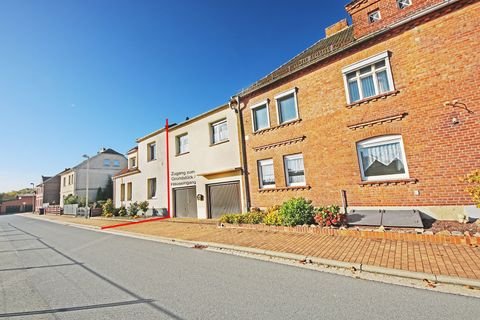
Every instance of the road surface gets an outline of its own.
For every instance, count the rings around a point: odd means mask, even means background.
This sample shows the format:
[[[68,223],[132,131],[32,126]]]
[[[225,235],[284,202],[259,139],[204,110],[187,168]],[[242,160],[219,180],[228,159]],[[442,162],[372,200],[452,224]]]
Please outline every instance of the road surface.
[[[480,300],[472,298],[373,282],[213,252],[96,232],[13,215],[0,216],[0,319],[134,319],[138,320],[155,319],[430,319],[480,319]]]

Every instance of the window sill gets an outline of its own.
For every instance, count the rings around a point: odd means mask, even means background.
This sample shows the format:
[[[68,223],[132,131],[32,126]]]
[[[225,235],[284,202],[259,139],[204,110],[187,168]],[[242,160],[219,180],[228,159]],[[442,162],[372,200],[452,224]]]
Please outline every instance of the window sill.
[[[147,163],[152,162],[158,160],[156,159],[150,159],[152,160],[147,160]]]
[[[414,184],[418,182],[418,180],[414,178],[408,178],[408,179],[388,180],[368,181],[363,181],[359,184],[361,187],[368,186],[373,186],[392,185],[399,185]]]
[[[230,142],[231,141],[227,139],[227,140],[220,141],[220,142],[210,144],[209,146],[212,147],[226,143]]]
[[[292,121],[288,122],[272,127],[271,127],[253,132],[253,135],[259,135],[272,131],[282,128],[297,124],[301,122],[302,120],[303,119],[299,119]]]
[[[354,107],[356,107],[360,105],[376,101],[380,99],[385,99],[390,96],[396,96],[396,95],[401,92],[398,90],[387,92],[382,94],[370,97],[357,101],[356,101],[345,106],[346,108],[350,109]]]
[[[258,192],[263,193],[274,192],[293,191],[297,191],[310,190],[312,186],[308,185],[304,185],[306,186],[295,186],[281,187],[269,188],[259,189]]]
[[[189,154],[191,152],[185,152],[183,153],[179,153],[174,156],[178,157]]]

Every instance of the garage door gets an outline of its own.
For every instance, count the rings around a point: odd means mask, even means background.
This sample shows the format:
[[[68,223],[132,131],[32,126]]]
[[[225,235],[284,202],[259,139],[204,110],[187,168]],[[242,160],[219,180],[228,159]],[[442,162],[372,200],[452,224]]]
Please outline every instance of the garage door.
[[[173,195],[174,197],[174,207],[175,217],[186,217],[197,218],[197,208],[196,191],[196,187],[189,187],[185,188],[174,189]]]
[[[239,182],[232,182],[228,183],[218,184],[208,186],[209,217],[212,218],[219,218],[221,215],[229,213],[241,213],[241,209],[240,188]]]

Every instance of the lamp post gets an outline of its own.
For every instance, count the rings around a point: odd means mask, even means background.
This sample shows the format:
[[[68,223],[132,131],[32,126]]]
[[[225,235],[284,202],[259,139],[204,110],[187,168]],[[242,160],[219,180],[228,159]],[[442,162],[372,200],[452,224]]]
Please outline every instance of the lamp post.
[[[89,161],[90,157],[88,155],[84,154],[83,157],[87,159],[87,168],[86,185],[86,202],[87,212],[85,216],[86,219],[89,218],[90,213],[89,204]]]
[[[30,184],[32,187],[32,213],[35,213],[35,199],[36,201],[35,192],[35,185],[34,183],[30,183]]]

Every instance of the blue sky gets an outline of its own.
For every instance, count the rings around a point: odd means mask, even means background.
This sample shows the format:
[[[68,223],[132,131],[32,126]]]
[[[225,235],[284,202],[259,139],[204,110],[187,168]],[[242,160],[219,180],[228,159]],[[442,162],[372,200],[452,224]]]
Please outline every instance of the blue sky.
[[[173,1],[121,0],[49,0],[39,1],[1,0],[0,5],[0,132],[2,144],[0,162],[0,192],[27,187],[30,182],[38,183],[41,175],[51,175],[80,162],[82,153],[95,154],[100,147],[109,147],[124,153],[135,144],[135,139],[161,127],[167,117],[173,122],[178,122],[224,103],[232,95],[265,75],[324,36],[324,28],[347,16],[344,9],[345,1],[274,1],[177,0]]]

